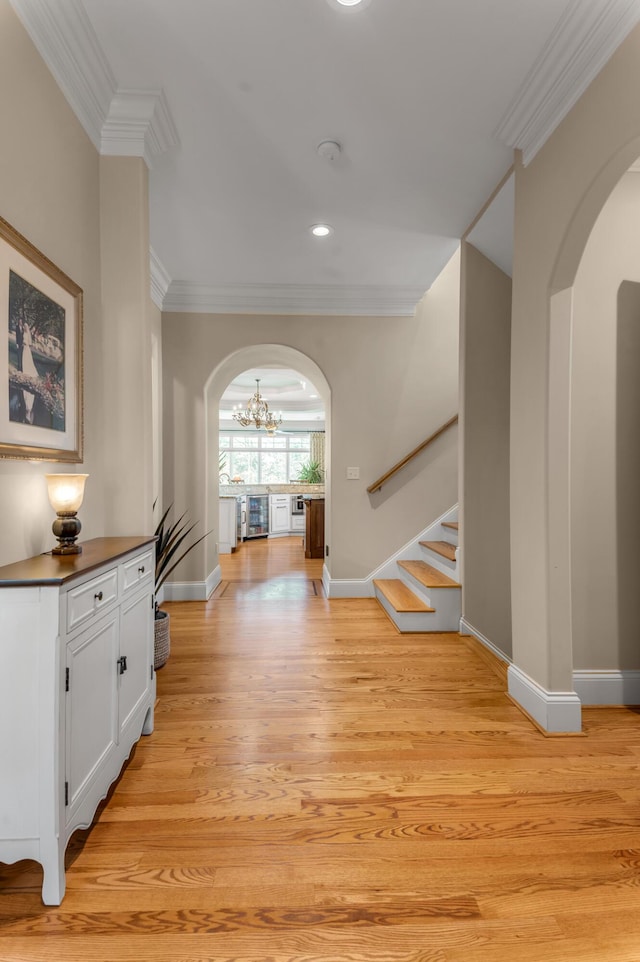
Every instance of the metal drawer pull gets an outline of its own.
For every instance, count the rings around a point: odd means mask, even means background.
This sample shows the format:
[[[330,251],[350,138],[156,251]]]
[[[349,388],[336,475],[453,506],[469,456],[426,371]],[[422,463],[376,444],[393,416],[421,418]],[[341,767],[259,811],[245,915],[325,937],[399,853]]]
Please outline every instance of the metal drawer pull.
[[[102,601],[103,599],[103,593],[104,592],[100,591],[98,593],[94,595],[94,599],[98,601]]]
[[[138,572],[142,574],[145,572],[145,566],[143,565],[138,568]]]
[[[122,675],[127,669],[127,656],[122,656],[117,660],[117,664],[119,669],[119,674]]]

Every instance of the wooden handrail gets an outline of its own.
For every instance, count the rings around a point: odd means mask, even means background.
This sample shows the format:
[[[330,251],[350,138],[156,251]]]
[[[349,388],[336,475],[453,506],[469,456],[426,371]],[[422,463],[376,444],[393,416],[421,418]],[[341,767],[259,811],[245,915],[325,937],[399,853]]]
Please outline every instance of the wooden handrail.
[[[458,421],[458,415],[455,415],[430,436],[395,465],[375,482],[366,489],[369,494],[381,489],[382,485],[392,477],[397,472],[442,434],[450,427]]]

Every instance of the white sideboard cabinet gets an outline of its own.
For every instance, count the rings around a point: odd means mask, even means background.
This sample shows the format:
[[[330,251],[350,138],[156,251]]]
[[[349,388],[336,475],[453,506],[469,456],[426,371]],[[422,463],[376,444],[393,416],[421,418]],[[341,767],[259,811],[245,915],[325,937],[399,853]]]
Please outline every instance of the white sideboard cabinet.
[[[44,904],[59,905],[65,892],[64,851],[74,830],[90,826],[99,803],[105,796],[141,734],[152,733],[155,684],[153,640],[155,545],[153,537],[95,539],[84,543],[82,555],[57,556],[47,553],[0,569],[0,861],[9,863],[28,858],[40,862],[44,871],[42,895]]]

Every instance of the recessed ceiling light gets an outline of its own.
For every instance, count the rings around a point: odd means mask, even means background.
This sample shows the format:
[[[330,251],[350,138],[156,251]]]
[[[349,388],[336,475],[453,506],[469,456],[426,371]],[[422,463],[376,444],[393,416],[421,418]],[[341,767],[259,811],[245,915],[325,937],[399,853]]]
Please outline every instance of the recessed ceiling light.
[[[361,10],[369,6],[370,0],[327,0],[328,4],[336,9],[340,9],[340,7],[347,7]]]
[[[325,237],[329,235],[333,232],[333,228],[327,224],[314,224],[310,229],[312,234],[317,237]]]

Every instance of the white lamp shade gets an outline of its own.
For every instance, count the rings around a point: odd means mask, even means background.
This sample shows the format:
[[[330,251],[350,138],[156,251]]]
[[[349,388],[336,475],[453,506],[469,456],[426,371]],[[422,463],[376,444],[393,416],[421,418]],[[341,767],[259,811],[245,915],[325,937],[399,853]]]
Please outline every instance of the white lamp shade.
[[[74,513],[78,511],[83,501],[85,481],[89,474],[47,474],[48,495],[51,506],[57,514],[68,513]]]

